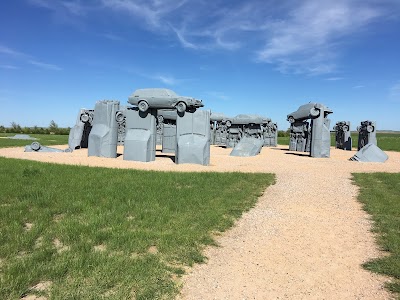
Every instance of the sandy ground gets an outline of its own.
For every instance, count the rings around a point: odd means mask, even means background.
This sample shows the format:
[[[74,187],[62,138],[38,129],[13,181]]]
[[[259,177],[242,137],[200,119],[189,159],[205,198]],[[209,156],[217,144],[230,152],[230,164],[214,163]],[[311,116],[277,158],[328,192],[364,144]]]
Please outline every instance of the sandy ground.
[[[383,287],[384,282],[389,279],[364,271],[360,265],[367,260],[380,255],[370,231],[371,225],[369,218],[357,201],[357,189],[350,181],[352,172],[400,172],[400,152],[386,152],[390,159],[384,163],[363,163],[347,161],[356,151],[345,151],[331,148],[331,158],[325,159],[311,158],[301,153],[289,152],[286,146],[263,149],[259,156],[247,158],[229,157],[230,149],[211,146],[211,166],[202,166],[189,164],[177,165],[173,163],[173,156],[163,154],[158,150],[156,161],[148,163],[124,161],[122,155],[115,159],[87,157],[87,150],[78,150],[71,153],[24,153],[22,148],[12,148],[0,149],[0,156],[68,164],[170,171],[265,172],[275,173],[277,177],[276,184],[268,188],[256,206],[242,217],[233,228],[218,238],[219,247],[206,248],[207,264],[196,265],[182,280],[182,291],[178,298],[183,299],[390,299],[391,297]],[[122,154],[122,147],[117,151]]]

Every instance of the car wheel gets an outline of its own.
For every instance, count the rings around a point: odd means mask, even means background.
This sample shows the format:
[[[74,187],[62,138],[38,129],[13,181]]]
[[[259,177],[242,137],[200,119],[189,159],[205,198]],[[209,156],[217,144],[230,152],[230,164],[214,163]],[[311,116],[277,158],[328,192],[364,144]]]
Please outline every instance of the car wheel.
[[[185,112],[187,107],[186,108],[186,104],[183,102],[179,102],[176,106],[177,111],[181,113]]]
[[[371,133],[372,132],[374,131],[374,126],[370,125],[368,125],[367,128],[367,132]]]
[[[41,148],[41,146],[39,142],[32,142],[31,146],[32,150],[37,151]]]
[[[229,127],[233,124],[230,123],[232,122],[228,120],[226,122],[226,126]]]
[[[145,112],[148,110],[149,106],[147,102],[143,100],[138,103],[138,107],[140,111]]]
[[[313,117],[318,117],[320,113],[320,110],[315,108],[312,108],[310,111],[310,115]]]
[[[124,118],[124,116],[123,112],[119,111],[117,112],[115,117],[117,122],[119,123],[123,122]]]
[[[87,113],[83,113],[82,115],[81,113],[80,120],[84,123],[85,123],[89,121],[89,115]]]

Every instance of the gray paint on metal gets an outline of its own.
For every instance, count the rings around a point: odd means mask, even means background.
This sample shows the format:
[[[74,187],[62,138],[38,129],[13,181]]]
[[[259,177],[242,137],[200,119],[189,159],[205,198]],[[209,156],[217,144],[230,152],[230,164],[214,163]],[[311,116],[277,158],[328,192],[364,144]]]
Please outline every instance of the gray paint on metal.
[[[118,124],[116,119],[116,115],[119,110],[119,106],[120,102],[111,100],[104,100],[100,101],[97,101],[95,106],[93,122],[93,126],[91,131],[89,135],[88,152],[88,156],[93,156],[113,158],[117,157],[118,129]]]
[[[229,156],[237,156],[244,157],[255,156],[259,154],[262,148],[264,143],[263,139],[262,139],[244,136],[240,141],[234,148],[231,152]]]
[[[189,163],[205,165],[209,165],[210,157],[210,143],[209,139],[210,133],[210,111],[206,110],[189,110],[183,113],[178,113],[177,124],[177,142],[175,162],[178,164]]]
[[[320,103],[308,103],[299,107],[298,110],[287,115],[287,119],[291,125],[291,139],[289,149],[295,151],[310,151],[310,156],[318,158],[325,158],[330,157],[330,120],[326,117],[333,112],[331,109]],[[305,124],[308,119],[311,119],[311,130],[307,128]],[[306,147],[303,147],[305,143]]]
[[[156,133],[157,135],[156,122],[157,110],[153,108],[149,108],[145,113],[141,111],[136,107],[126,109],[126,131],[124,147],[123,159],[133,161],[150,162],[155,160],[156,148]]]
[[[38,139],[30,136],[31,135],[23,134],[16,134],[16,135],[12,137],[7,137],[10,139],[25,140],[36,140]]]
[[[162,153],[175,153],[176,147],[176,136],[177,128],[176,124],[165,123],[164,126],[163,130],[162,143]]]
[[[73,150],[69,148],[68,148],[64,150],[48,147],[42,145],[38,142],[33,142],[32,144],[25,146],[25,148],[24,152],[72,152]]]
[[[71,129],[69,135],[68,141],[68,145],[70,149],[74,150],[78,148],[88,148],[88,140],[90,132],[92,128],[93,119],[94,115],[94,110],[90,110],[82,108],[79,112],[77,118],[75,125]]]
[[[367,120],[361,122],[360,126],[356,127],[359,133],[358,144],[358,151],[366,145],[371,143],[377,145],[376,130],[376,122],[374,121]]]
[[[352,141],[350,127],[350,122],[348,121],[340,121],[336,123],[336,124],[333,128],[335,131],[335,147],[338,149],[348,150],[348,151],[352,150]]]
[[[388,155],[384,152],[376,145],[372,143],[368,143],[368,144],[361,148],[354,156],[349,159],[353,161],[364,162],[384,162],[388,159]]]

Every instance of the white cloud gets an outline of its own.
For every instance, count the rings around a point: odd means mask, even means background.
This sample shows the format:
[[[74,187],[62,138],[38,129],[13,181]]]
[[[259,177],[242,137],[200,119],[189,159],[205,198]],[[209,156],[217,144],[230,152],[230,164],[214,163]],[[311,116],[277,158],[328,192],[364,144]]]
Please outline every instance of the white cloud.
[[[175,85],[179,83],[180,81],[172,76],[164,75],[153,75],[152,78],[161,82],[164,84],[169,85]]]
[[[47,69],[47,70],[60,71],[62,70],[62,68],[56,65],[52,64],[45,63],[34,60],[29,60],[28,62],[31,64],[40,68]]]
[[[28,55],[13,49],[2,45],[0,45],[0,54],[2,54],[15,57],[28,57]]]
[[[376,21],[389,22],[394,16],[399,18],[400,0],[305,0],[301,1],[291,0],[282,1],[274,0],[254,0],[231,2],[224,0],[205,1],[201,0],[94,0],[90,2],[75,0],[66,1],[38,0],[28,0],[34,4],[60,13],[64,10],[70,16],[81,19],[91,10],[103,11],[120,15],[134,24],[157,35],[162,35],[173,39],[183,48],[200,51],[212,51],[216,50],[229,51],[245,50],[255,62],[271,64],[280,72],[314,75],[331,74],[337,71],[338,59],[352,36],[360,33],[367,34],[367,29]]]
[[[330,77],[325,79],[327,81],[339,81],[345,79],[342,77]]]
[[[13,65],[0,65],[0,68],[5,69],[12,70],[16,70],[20,68]]]
[[[360,89],[366,87],[363,85],[357,85],[352,87],[354,88],[352,89]]]
[[[29,2],[33,5],[53,11],[59,14],[62,14],[66,12],[73,15],[80,16],[86,15],[86,13],[88,9],[88,7],[84,6],[79,0],[77,1],[64,1],[44,0],[28,0],[28,3]]]
[[[24,62],[35,66],[44,69],[58,71],[62,70],[62,68],[56,65],[42,62],[35,59],[32,55],[24,53],[3,45],[0,45],[0,53],[13,58],[20,61],[24,61]],[[1,68],[6,69],[18,69],[20,68],[15,66],[7,64],[9,65],[0,65]]]

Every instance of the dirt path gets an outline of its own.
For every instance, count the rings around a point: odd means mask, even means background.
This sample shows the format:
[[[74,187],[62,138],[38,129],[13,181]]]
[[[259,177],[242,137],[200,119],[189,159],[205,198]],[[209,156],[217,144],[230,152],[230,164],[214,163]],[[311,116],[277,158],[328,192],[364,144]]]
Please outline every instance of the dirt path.
[[[400,152],[387,152],[389,159],[386,163],[362,163],[347,161],[356,152],[331,149],[331,159],[317,159],[289,152],[286,147],[276,148],[264,148],[259,156],[248,158],[229,157],[230,150],[212,146],[211,153],[211,165],[207,167],[195,165],[175,165],[168,156],[158,156],[155,162],[145,163],[124,161],[121,156],[116,159],[87,157],[87,150],[81,150],[70,153],[23,153],[21,148],[0,149],[0,156],[20,158],[61,163],[124,168],[183,171],[217,171],[268,172],[277,174],[277,183],[273,186],[269,187],[254,209],[245,214],[230,231],[223,234],[218,240],[221,247],[211,247],[206,250],[206,255],[209,259],[207,264],[197,265],[183,278],[183,288],[179,299],[389,299],[390,295],[383,288],[385,278],[363,270],[360,264],[379,255],[370,231],[371,225],[367,216],[356,199],[358,189],[351,184],[351,172],[400,172]]]
[[[333,176],[327,172],[320,176],[297,173],[292,174],[277,173],[277,184],[269,188],[255,209],[246,214],[235,227],[219,240],[221,247],[208,249],[207,254],[209,260],[207,264],[196,266],[189,275],[185,277],[181,298],[186,299],[388,299],[389,295],[382,287],[382,279],[362,269],[360,265],[370,258],[378,255],[369,231],[370,225],[366,216],[355,199],[357,192],[356,187],[352,185],[348,176]]]

